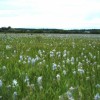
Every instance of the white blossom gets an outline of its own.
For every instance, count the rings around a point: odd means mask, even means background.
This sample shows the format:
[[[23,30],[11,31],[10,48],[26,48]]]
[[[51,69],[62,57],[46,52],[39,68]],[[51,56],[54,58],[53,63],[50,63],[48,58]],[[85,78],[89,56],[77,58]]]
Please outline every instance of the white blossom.
[[[37,81],[38,85],[42,85],[42,76],[39,76],[37,79]]]
[[[60,79],[60,75],[58,74],[57,73],[56,77],[59,82]]]
[[[23,57],[24,56],[20,55],[20,59],[22,62],[23,58]]]
[[[66,70],[63,70],[63,74],[66,75]]]
[[[57,65],[54,63],[53,62],[52,70],[56,70],[57,69]]]
[[[11,47],[10,45],[6,45],[6,49],[8,50],[12,48]]]
[[[2,87],[2,80],[0,80],[0,87]]]
[[[17,86],[18,84],[17,85],[17,80],[15,78],[12,83],[14,85],[12,86]]]
[[[80,74],[84,74],[84,70],[81,68],[79,68],[78,71]]]
[[[99,93],[97,93],[94,98],[94,100],[100,100],[100,96]]]
[[[13,94],[13,100],[16,100],[17,98],[17,94],[16,90]]]

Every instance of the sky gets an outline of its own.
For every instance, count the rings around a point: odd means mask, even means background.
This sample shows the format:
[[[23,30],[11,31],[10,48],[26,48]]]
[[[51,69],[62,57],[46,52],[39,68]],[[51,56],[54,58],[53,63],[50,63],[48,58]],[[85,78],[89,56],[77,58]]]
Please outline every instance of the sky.
[[[14,28],[49,28],[66,29],[100,29],[100,0],[0,0],[0,27],[6,27],[10,26]]]

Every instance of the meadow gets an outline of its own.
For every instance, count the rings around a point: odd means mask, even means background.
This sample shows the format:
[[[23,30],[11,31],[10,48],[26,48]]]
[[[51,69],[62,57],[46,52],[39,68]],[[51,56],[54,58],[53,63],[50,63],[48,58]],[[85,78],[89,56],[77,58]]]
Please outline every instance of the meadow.
[[[100,35],[46,35],[44,34],[40,35],[41,34],[35,35],[24,35],[20,34],[16,35],[12,34],[0,34],[0,100],[100,100]]]

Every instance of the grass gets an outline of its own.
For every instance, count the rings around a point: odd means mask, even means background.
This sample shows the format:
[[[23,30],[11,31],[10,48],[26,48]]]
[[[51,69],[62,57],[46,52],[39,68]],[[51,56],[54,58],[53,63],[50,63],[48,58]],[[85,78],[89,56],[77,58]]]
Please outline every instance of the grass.
[[[5,35],[1,35],[0,38],[0,100],[95,100],[93,99],[98,100],[100,99],[100,49],[100,38],[83,37],[79,36],[75,37],[71,36],[72,37],[51,37],[53,36],[48,37],[44,35],[38,35],[30,37],[28,36],[19,36]]]

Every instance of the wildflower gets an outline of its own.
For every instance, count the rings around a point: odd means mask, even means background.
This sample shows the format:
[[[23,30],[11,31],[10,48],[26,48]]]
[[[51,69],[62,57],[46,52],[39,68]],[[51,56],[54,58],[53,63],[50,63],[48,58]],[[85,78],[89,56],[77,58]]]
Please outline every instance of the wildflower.
[[[50,57],[53,57],[54,56],[54,52],[50,51]]]
[[[85,48],[82,49],[85,50]]]
[[[2,80],[0,80],[0,87],[2,87]]]
[[[91,52],[89,52],[90,57],[92,58],[93,56]]]
[[[32,62],[31,61],[31,57],[28,57],[28,63]]]
[[[81,55],[82,56],[85,54],[82,52]]]
[[[4,66],[2,67],[3,73],[6,69],[6,66]]]
[[[12,48],[11,47],[10,45],[6,45],[6,49],[8,50]]]
[[[0,100],[2,100],[2,96],[0,96]]]
[[[59,97],[59,100],[64,100],[64,98],[61,94]]]
[[[60,75],[58,74],[57,73],[56,77],[59,82],[60,79]]]
[[[81,68],[79,68],[78,71],[80,74],[83,74],[84,72],[85,71]]]
[[[9,59],[8,55],[6,58],[7,59]]]
[[[76,73],[76,71],[73,71],[74,76]]]
[[[67,91],[67,96],[69,100],[74,100],[74,99],[71,92],[69,91]]]
[[[78,64],[78,67],[82,67],[82,63],[80,61]]]
[[[59,63],[57,67],[60,68],[61,68],[60,64]]]
[[[17,80],[15,78],[12,83],[14,85],[12,86],[17,86]]]
[[[67,53],[66,55],[67,51],[65,50],[64,49],[63,57],[66,57]]]
[[[37,81],[38,85],[42,85],[42,76],[39,76],[37,79]]]
[[[11,85],[8,85],[7,88],[9,91],[11,89]]]
[[[63,74],[66,75],[66,70],[63,70]]]
[[[32,65],[34,65],[35,61],[35,59],[33,57],[31,61]]]
[[[78,56],[76,59],[76,62],[78,62]]]
[[[68,89],[71,91],[72,91],[76,88],[73,88],[72,86]]]
[[[74,57],[71,57],[71,62],[74,62]]]
[[[40,91],[44,88],[43,87],[41,84],[39,87]]]
[[[23,57],[24,56],[20,55],[20,59],[22,62],[23,58]]]
[[[66,56],[65,52],[63,55],[64,59]]]
[[[57,65],[54,63],[53,62],[52,70],[56,70],[57,69]]]
[[[100,84],[97,84],[96,87],[99,88],[100,88]]]
[[[15,91],[13,94],[13,100],[16,100],[17,96],[17,92]]]
[[[33,84],[30,85],[31,89],[35,89],[35,85]]]
[[[97,68],[100,68],[100,65],[97,65]]]
[[[39,59],[40,58],[36,55],[35,61],[38,61]]]
[[[94,56],[93,59],[96,59],[96,56]]]
[[[99,93],[97,93],[94,98],[94,100],[100,100],[100,96]]]
[[[69,64],[70,64],[70,59],[69,61],[68,57],[66,62]]]
[[[45,60],[43,60],[43,63],[45,63]]]
[[[89,80],[90,78],[91,77],[86,77],[86,80]]]
[[[28,76],[26,76],[25,81],[29,87],[29,80]]]
[[[23,64],[26,64],[26,61],[23,61]]]

